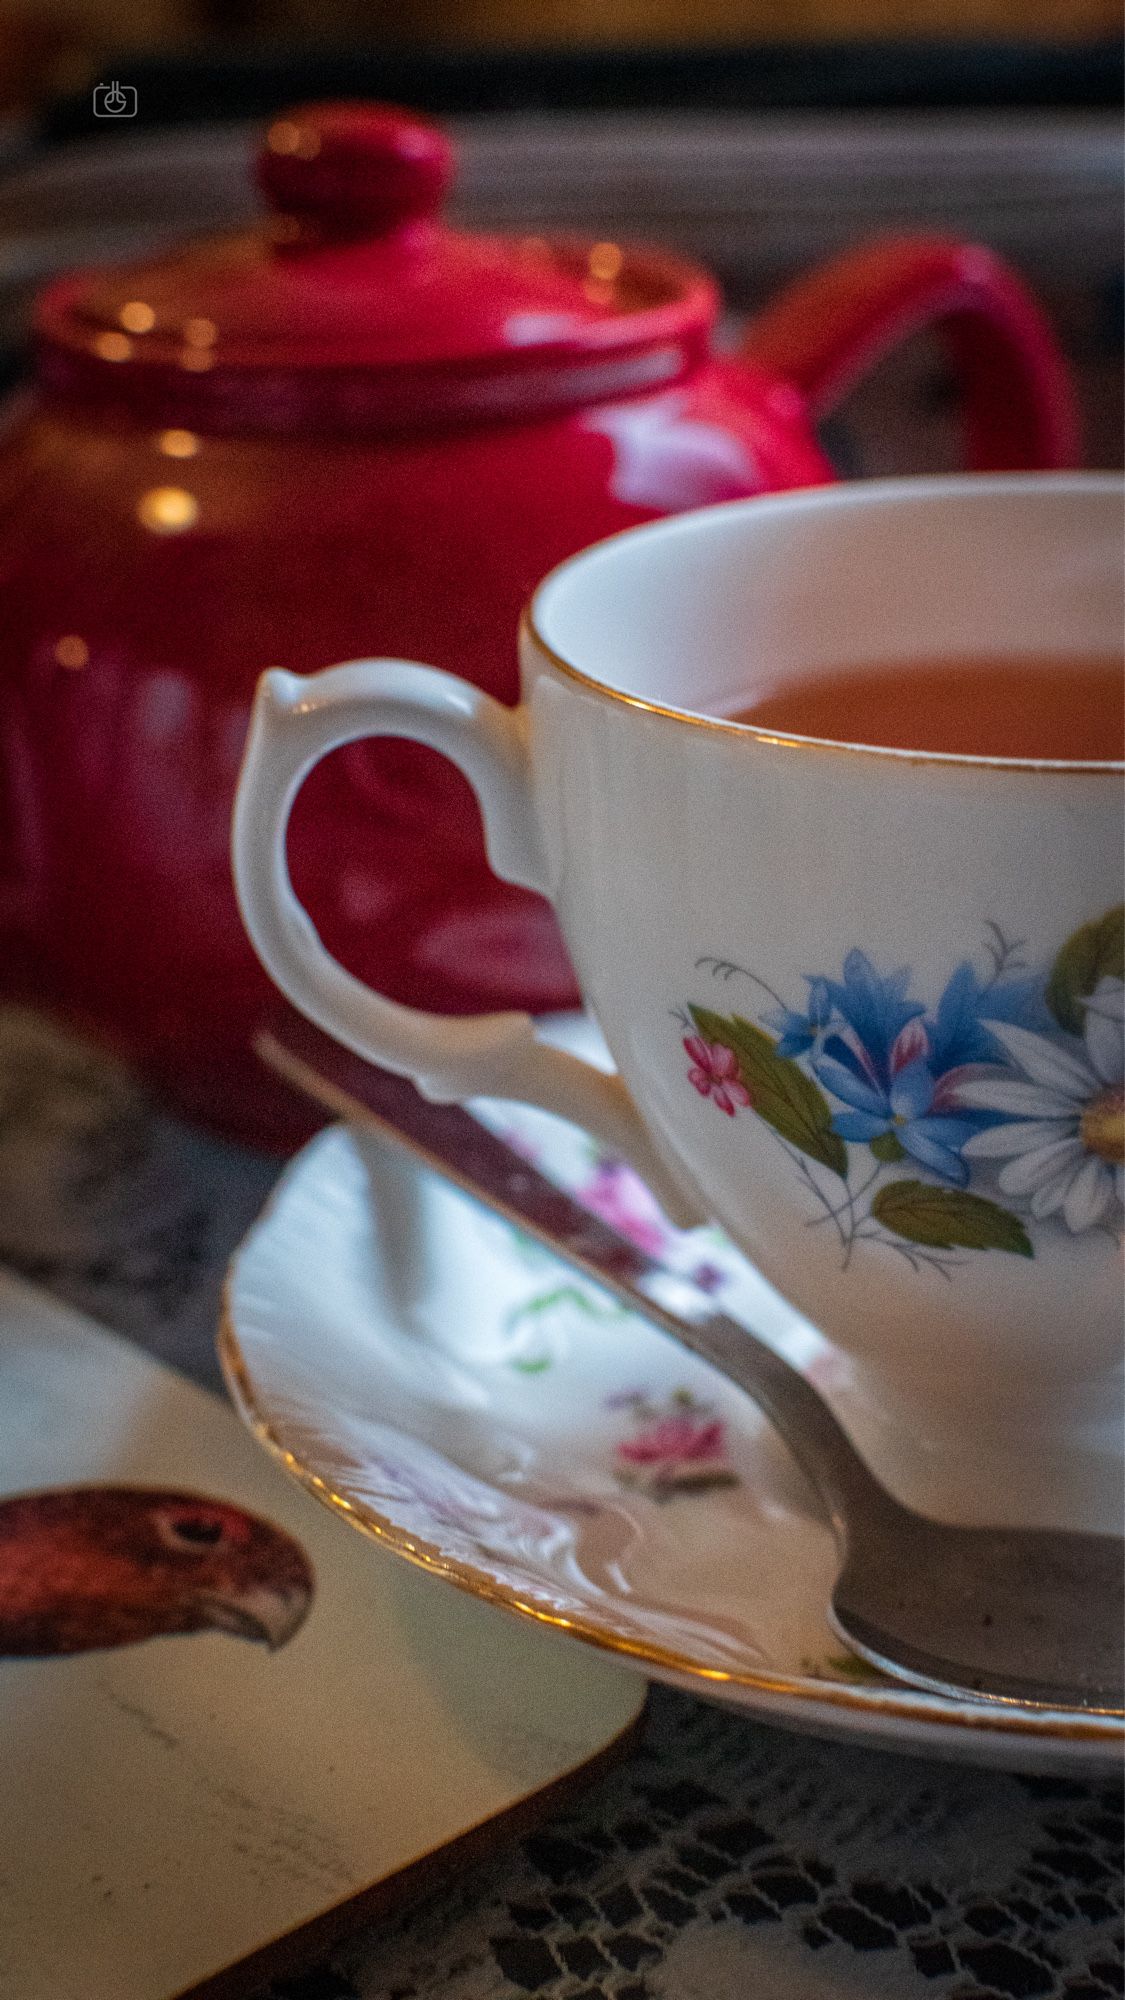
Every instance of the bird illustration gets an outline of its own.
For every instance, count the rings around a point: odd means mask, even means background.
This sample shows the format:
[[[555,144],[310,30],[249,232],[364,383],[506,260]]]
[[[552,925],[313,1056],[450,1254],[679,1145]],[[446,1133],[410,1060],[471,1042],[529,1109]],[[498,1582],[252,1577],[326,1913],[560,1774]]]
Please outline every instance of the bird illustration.
[[[135,1644],[157,1636],[216,1630],[278,1649],[294,1635],[306,1615],[314,1589],[313,1570],[298,1542],[274,1525],[226,1502],[181,1491],[108,1486],[73,1487],[0,1498],[0,1656],[57,1656]]]

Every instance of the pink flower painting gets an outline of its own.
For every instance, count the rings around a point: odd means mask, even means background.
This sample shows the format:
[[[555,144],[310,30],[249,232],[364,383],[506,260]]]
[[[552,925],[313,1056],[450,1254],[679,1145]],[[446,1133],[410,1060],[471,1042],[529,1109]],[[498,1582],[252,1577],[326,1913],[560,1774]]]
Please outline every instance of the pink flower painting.
[[[738,1059],[733,1049],[719,1042],[708,1042],[697,1034],[683,1038],[683,1047],[690,1060],[689,1081],[702,1097],[711,1099],[724,1114],[733,1118],[738,1109],[751,1107],[751,1095],[740,1077]]]
[[[738,1483],[727,1462],[724,1424],[703,1404],[682,1388],[662,1403],[654,1403],[641,1391],[611,1397],[610,1407],[630,1410],[635,1426],[632,1435],[619,1441],[615,1448],[616,1473],[623,1484],[639,1487],[660,1501],[678,1492],[706,1490]]]

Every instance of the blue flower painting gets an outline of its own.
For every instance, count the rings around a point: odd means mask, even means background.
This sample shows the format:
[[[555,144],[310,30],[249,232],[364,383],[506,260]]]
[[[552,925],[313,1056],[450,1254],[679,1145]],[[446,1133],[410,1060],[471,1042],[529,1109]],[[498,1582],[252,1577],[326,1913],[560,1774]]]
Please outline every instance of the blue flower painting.
[[[702,959],[697,967],[726,982],[743,978],[775,1003],[755,1020],[691,1004],[682,1018],[692,1031],[684,1048],[706,1047],[711,1071],[722,1074],[726,1116],[756,1115],[770,1125],[794,1158],[823,1211],[811,1220],[834,1222],[848,1263],[857,1242],[877,1242],[947,1275],[963,1249],[1035,1254],[1029,1225],[1055,1215],[1073,1235],[1097,1226],[1120,1230],[1125,1180],[1125,1063],[1123,910],[1119,905],[1066,939],[1046,971],[1031,974],[1016,945],[994,924],[986,925],[980,963],[962,961],[931,1004],[915,990],[910,966],[883,971],[858,947],[845,954],[840,977],[807,973],[804,1005],[789,1006],[755,973],[728,960]],[[868,1164],[857,1177],[857,1149],[866,1149]]]

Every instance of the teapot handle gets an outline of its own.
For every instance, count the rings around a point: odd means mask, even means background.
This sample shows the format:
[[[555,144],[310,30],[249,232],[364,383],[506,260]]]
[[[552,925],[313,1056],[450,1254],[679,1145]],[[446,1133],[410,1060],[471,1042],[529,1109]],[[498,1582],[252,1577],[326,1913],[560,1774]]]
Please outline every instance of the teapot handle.
[[[1042,310],[1017,274],[992,251],[957,239],[921,235],[877,239],[841,254],[790,285],[750,326],[741,349],[745,359],[800,389],[814,418],[821,416],[899,341],[932,322],[938,324],[956,371],[962,399],[965,460],[970,470],[1060,469],[1079,462],[1079,424],[1067,367]]]

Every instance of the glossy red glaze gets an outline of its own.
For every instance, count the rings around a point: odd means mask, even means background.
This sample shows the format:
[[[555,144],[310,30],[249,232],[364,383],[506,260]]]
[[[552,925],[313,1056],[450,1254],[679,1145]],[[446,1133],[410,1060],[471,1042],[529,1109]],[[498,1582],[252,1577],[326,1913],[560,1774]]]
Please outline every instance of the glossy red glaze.
[[[611,244],[470,235],[446,225],[431,213],[449,170],[449,144],[435,128],[384,107],[309,107],[274,122],[258,160],[257,178],[286,209],[254,230],[188,247],[177,256],[56,282],[41,299],[35,325],[40,379],[51,396],[148,423],[203,428],[210,434],[378,436],[435,424],[531,417],[668,384],[703,364],[720,300],[707,275],[670,255]]]
[[[879,239],[833,260],[792,286],[755,321],[744,343],[744,355],[766,371],[779,371],[803,393],[810,417],[820,416],[900,340],[932,322],[939,326],[960,387],[966,466],[976,470],[1057,468],[1075,463],[1080,445],[1077,410],[1052,333],[1017,275],[985,247],[938,236]]]
[[[297,1129],[248,1053],[249,1037],[276,1002],[241,930],[229,881],[228,820],[253,683],[271,663],[305,672],[345,658],[385,653],[444,665],[509,701],[516,699],[515,627],[521,604],[547,568],[589,541],[673,510],[832,477],[806,417],[809,402],[907,320],[955,312],[977,463],[1064,463],[1072,450],[1067,384],[1048,332],[1016,279],[975,253],[975,290],[952,293],[949,262],[964,246],[911,243],[830,266],[798,310],[779,306],[758,329],[759,362],[706,356],[716,294],[704,275],[667,258],[601,246],[507,246],[450,233],[429,217],[448,170],[444,139],[404,114],[353,105],[291,114],[261,169],[272,198],[301,213],[293,227],[130,272],[68,280],[48,291],[40,313],[40,394],[10,428],[0,475],[0,597],[6,683],[0,711],[0,943],[9,991],[25,986],[117,1039],[188,1110],[250,1137],[292,1137]],[[333,951],[394,998],[449,1010],[572,1004],[575,983],[546,905],[487,872],[476,807],[463,780],[431,752],[387,743],[341,752],[313,775],[296,808],[292,844],[294,882]]]
[[[440,205],[454,174],[453,146],[441,128],[416,115],[405,115],[396,107],[360,101],[301,107],[289,112],[270,125],[256,165],[256,181],[272,207],[281,212],[312,219],[334,234],[380,234],[432,214]]]

